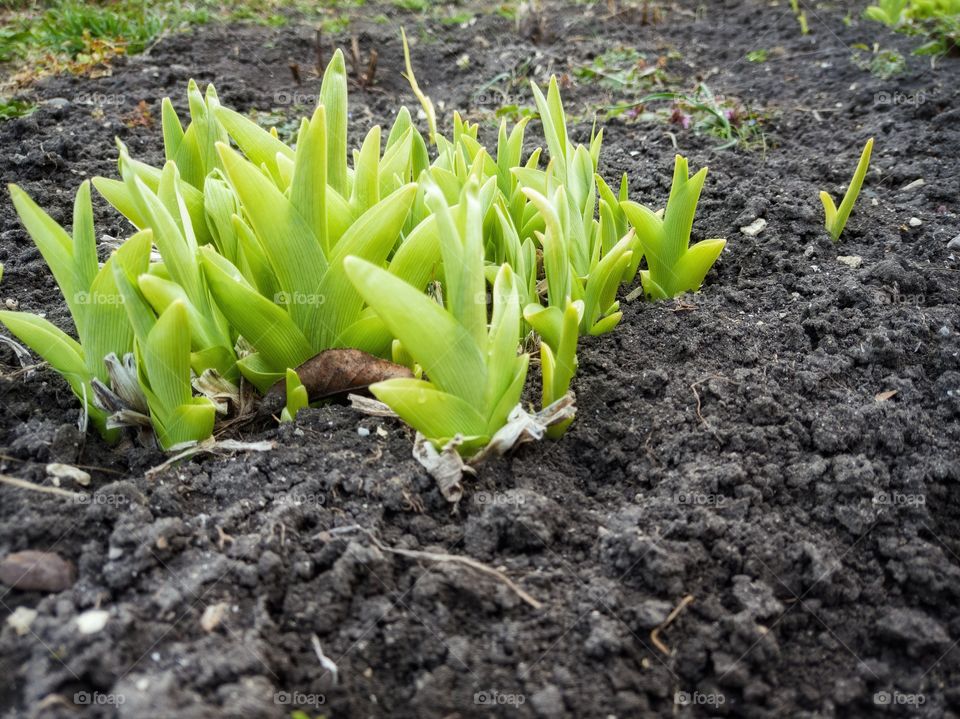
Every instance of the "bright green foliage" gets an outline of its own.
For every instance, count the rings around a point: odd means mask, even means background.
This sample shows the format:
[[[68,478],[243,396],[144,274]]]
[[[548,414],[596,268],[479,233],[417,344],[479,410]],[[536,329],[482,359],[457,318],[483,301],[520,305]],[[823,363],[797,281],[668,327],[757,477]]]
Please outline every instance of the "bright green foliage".
[[[893,28],[903,21],[905,12],[910,0],[878,0],[877,5],[867,7],[864,11],[864,15],[868,18],[885,24]]]
[[[146,396],[154,429],[159,443],[166,450],[181,444],[202,440],[212,433],[216,410],[214,404],[206,397],[193,397],[191,387],[190,354],[190,331],[188,313],[185,303],[178,300],[169,305],[146,335],[137,339],[137,363],[141,388]]]
[[[696,208],[707,172],[705,167],[690,178],[687,160],[677,155],[671,192],[663,217],[636,202],[626,201],[620,205],[634,228],[648,267],[641,271],[641,282],[645,295],[654,300],[672,298],[684,293],[698,291],[707,273],[721,253],[726,243],[725,239],[707,239],[690,246],[690,236]]]
[[[831,196],[825,191],[821,191],[819,195],[825,211],[825,225],[834,242],[838,242],[858,197],[868,169],[873,147],[874,140],[870,137],[864,148],[854,175],[839,208],[837,208]]]
[[[105,381],[108,375],[102,359],[111,352],[121,354],[133,350],[133,333],[127,322],[122,299],[114,282],[112,262],[108,261],[102,268],[98,267],[89,184],[84,182],[78,190],[74,207],[72,237],[41,209],[17,186],[10,185],[11,196],[22,222],[53,273],[70,310],[79,343],[41,317],[22,312],[0,312],[0,322],[62,375],[85,406],[96,427],[105,438],[114,439],[117,435],[106,428],[106,414],[94,404],[90,382],[95,377]]]
[[[924,55],[941,55],[956,50],[960,45],[960,0],[878,0],[877,4],[866,8],[864,14],[867,18],[884,24],[898,31],[927,38],[926,42],[915,50],[913,54]]]
[[[370,386],[372,393],[439,448],[458,434],[465,439],[459,450],[468,455],[483,447],[505,423],[509,414],[519,402],[527,371],[529,356],[516,354],[520,323],[519,299],[513,271],[506,265],[501,267],[494,282],[492,316],[488,324],[484,282],[479,187],[471,181],[456,208],[448,208],[436,188],[428,194],[427,201],[436,212],[442,227],[441,238],[447,284],[445,308],[390,273],[356,257],[345,259],[346,272],[363,297],[430,379],[393,379]]]
[[[295,419],[298,412],[302,409],[309,406],[308,391],[302,383],[297,372],[293,369],[287,368],[285,375],[286,403],[281,413],[281,422],[291,422]]]
[[[406,75],[428,119],[426,140],[401,106],[389,131],[374,126],[355,150],[348,147],[347,72],[342,52],[335,53],[323,76],[318,108],[300,124],[294,146],[219,103],[214,87],[188,86],[189,122],[185,127],[167,99],[163,104],[164,165],[156,168],[135,159],[119,142],[119,179],[94,178],[96,189],[139,230],[98,268],[87,184],[80,188],[72,238],[16,189],[13,201],[67,297],[79,342],[40,319],[21,313],[1,313],[0,320],[64,375],[103,433],[124,425],[150,429],[164,449],[210,436],[217,411],[227,412],[242,377],[263,392],[284,379],[288,396],[281,420],[290,422],[310,399],[294,368],[325,349],[352,347],[411,366],[416,377],[375,383],[370,391],[439,448],[459,436],[458,452],[470,457],[490,442],[519,405],[530,359],[519,344],[532,328],[540,337],[544,408],[565,398],[576,372],[578,335],[610,332],[622,319],[616,292],[640,272],[647,293],[658,298],[697,288],[723,246],[722,239],[687,245],[705,170],[690,178],[680,157],[665,219],[629,201],[626,177],[613,190],[598,174],[602,131],[581,146],[570,142],[557,81],[552,79],[545,93],[532,87],[551,162],[542,168],[540,148],[523,157],[527,118],[510,127],[502,122],[493,154],[479,142],[479,128],[454,113],[449,135],[439,132],[435,107],[417,85],[404,36]],[[75,298],[103,295],[116,301],[88,305]],[[551,426],[549,436],[560,437],[569,421]]]
[[[576,356],[580,319],[584,310],[583,301],[569,303],[563,311],[556,307],[543,308],[538,305],[528,305],[524,312],[524,317],[541,337],[540,351],[542,378],[542,393],[541,406],[545,408],[562,397],[568,392],[578,364]],[[551,426],[547,432],[549,437],[556,439],[562,436],[572,421],[572,419]]]

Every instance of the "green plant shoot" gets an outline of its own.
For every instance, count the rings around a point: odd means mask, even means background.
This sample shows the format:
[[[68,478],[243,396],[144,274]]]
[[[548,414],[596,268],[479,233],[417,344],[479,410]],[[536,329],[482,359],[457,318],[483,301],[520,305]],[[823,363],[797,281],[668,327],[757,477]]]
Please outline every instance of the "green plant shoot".
[[[644,206],[632,201],[621,202],[622,209],[633,226],[648,267],[640,272],[643,292],[652,300],[672,298],[684,293],[698,291],[707,273],[719,256],[726,244],[725,239],[709,239],[690,245],[690,235],[697,205],[708,169],[703,168],[693,176],[689,176],[687,159],[677,155],[671,191],[663,217]]]
[[[862,153],[856,170],[839,208],[837,208],[830,194],[822,190],[819,195],[825,211],[825,225],[834,242],[838,242],[861,190],[870,162],[874,141],[871,137],[867,142]]]

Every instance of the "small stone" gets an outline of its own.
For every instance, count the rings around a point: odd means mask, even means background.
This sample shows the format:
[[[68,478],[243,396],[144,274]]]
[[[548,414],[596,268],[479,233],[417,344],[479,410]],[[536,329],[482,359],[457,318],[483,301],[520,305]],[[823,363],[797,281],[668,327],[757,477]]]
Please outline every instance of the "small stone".
[[[361,426],[357,428],[358,435],[361,437],[366,437],[370,435],[370,430],[367,428]]]
[[[4,300],[4,304],[7,309],[13,311],[17,310],[19,307],[19,301],[13,298],[7,298]]]
[[[960,235],[958,235],[951,239],[947,244],[947,249],[960,249]]]
[[[60,592],[72,586],[76,578],[76,571],[73,564],[54,553],[30,550],[10,554],[0,561],[0,581],[10,587],[24,591]]]
[[[75,620],[77,627],[81,634],[86,635],[90,635],[100,632],[106,625],[109,619],[109,611],[97,609],[93,609],[80,614]]]
[[[745,235],[752,237],[759,235],[764,230],[768,223],[764,218],[757,218],[750,224],[740,228],[740,232]]]
[[[23,636],[30,631],[30,627],[38,615],[37,610],[23,606],[19,606],[7,617],[6,622],[15,632],[19,636]]]
[[[70,102],[68,99],[60,97],[55,97],[47,100],[42,104],[56,108],[65,108],[69,106]]]
[[[71,480],[77,484],[84,487],[89,486],[91,482],[91,478],[90,474],[76,467],[67,464],[57,463],[51,463],[46,465],[46,471],[48,475],[58,480]]]
[[[221,623],[228,610],[228,605],[222,602],[212,605],[208,605],[205,609],[201,617],[200,622],[201,627],[205,632],[210,633],[214,631]]]
[[[848,256],[838,256],[837,261],[845,265],[854,269],[857,269],[862,266],[863,261],[861,256],[855,255]]]
[[[923,178],[919,178],[906,185],[901,189],[901,192],[907,192],[916,189],[925,185],[925,182]]]
[[[918,227],[922,225],[922,220],[916,217],[911,217],[908,222],[908,224],[912,227]]]

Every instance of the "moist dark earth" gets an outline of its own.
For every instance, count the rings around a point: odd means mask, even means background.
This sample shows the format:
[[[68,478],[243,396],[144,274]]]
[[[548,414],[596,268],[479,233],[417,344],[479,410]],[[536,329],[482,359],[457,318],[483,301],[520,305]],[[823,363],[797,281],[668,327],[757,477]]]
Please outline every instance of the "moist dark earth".
[[[694,168],[710,165],[693,238],[726,237],[730,242],[699,295],[656,304],[624,303],[624,320],[614,333],[582,340],[577,377],[578,419],[563,439],[520,447],[514,455],[491,462],[469,484],[459,507],[451,507],[411,455],[412,431],[337,405],[304,411],[293,425],[248,427],[233,435],[245,440],[275,440],[271,452],[208,454],[147,476],[165,458],[77,431],[78,404],[64,382],[48,368],[22,373],[11,351],[3,348],[0,413],[2,472],[46,485],[45,463],[57,461],[93,467],[84,503],[3,486],[0,551],[51,550],[77,565],[73,587],[54,595],[5,589],[0,600],[3,619],[22,606],[38,612],[25,635],[4,624],[0,634],[0,704],[3,717],[285,717],[304,708],[311,717],[960,717],[960,301],[959,252],[947,244],[960,233],[960,60],[908,55],[919,42],[860,19],[863,3],[806,5],[811,34],[803,36],[786,2],[689,2],[664,7],[656,23],[639,13],[601,6],[548,6],[540,20],[522,26],[490,12],[464,30],[384,7],[389,23],[356,20],[329,48],[357,32],[362,50],[379,50],[377,83],[351,89],[351,125],[358,133],[415,102],[402,75],[398,25],[417,40],[412,50],[420,84],[444,109],[478,113],[477,89],[513,67],[544,83],[551,73],[566,74],[568,113],[579,117],[574,135],[588,139],[593,107],[617,101],[616,93],[570,74],[597,54],[621,45],[666,58],[670,88],[689,90],[704,80],[762,115],[765,146],[720,150],[710,134],[625,115],[607,120],[601,170],[610,182],[629,172],[632,199],[661,207],[668,194],[676,143]],[[224,104],[245,111],[306,112],[319,87],[313,25],[293,18],[286,28],[215,25],[164,38],[148,54],[114,64],[113,75],[99,79],[51,77],[26,92],[42,101],[31,117],[0,123],[0,176],[18,183],[68,225],[73,192],[90,175],[116,176],[114,137],[120,137],[138,158],[161,163],[160,98],[169,94],[182,111],[188,78],[215,83]],[[0,206],[1,295],[66,327],[69,318],[49,273],[5,198]],[[866,138],[877,139],[863,195],[838,246],[824,232],[817,190],[844,190]],[[881,80],[851,61],[851,45],[878,43],[908,56],[901,77]],[[536,610],[503,583],[460,564],[398,554],[387,548],[466,556],[499,569],[543,605]],[[97,233],[123,238],[131,231],[102,201],[96,201]],[[81,634],[74,619],[88,609],[110,613],[97,633]],[[760,217],[769,224],[757,237],[739,231]],[[746,62],[750,50],[769,50],[766,63]],[[135,125],[145,101],[155,123]],[[528,129],[531,148],[541,135],[538,122]],[[337,671],[319,661],[315,640]]]

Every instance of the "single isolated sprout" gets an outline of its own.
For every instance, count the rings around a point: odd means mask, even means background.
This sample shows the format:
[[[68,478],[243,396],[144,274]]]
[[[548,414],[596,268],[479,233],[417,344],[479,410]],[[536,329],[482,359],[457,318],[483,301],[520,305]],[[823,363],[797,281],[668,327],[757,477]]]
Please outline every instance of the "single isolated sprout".
[[[825,191],[820,191],[820,197],[825,213],[825,225],[834,242],[838,242],[855,203],[858,197],[868,169],[874,141],[871,137],[867,142],[861,156],[853,178],[846,192],[839,208],[837,208],[831,196]]]
[[[708,171],[705,167],[690,178],[687,159],[677,155],[671,191],[665,210],[661,215],[633,201],[625,201],[620,203],[627,218],[633,226],[648,267],[640,273],[643,292],[652,300],[669,299],[685,293],[698,291],[707,273],[716,261],[726,244],[726,239],[706,239],[690,246],[690,235],[697,204]]]

